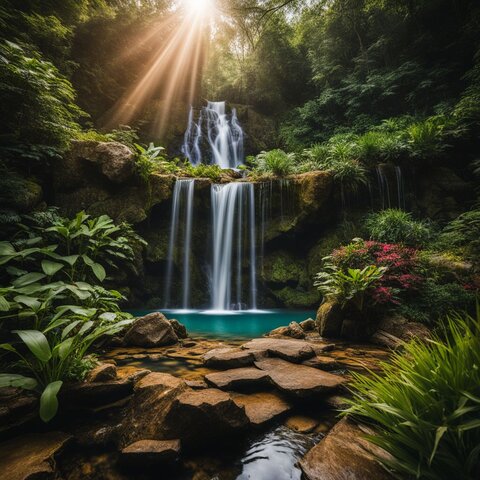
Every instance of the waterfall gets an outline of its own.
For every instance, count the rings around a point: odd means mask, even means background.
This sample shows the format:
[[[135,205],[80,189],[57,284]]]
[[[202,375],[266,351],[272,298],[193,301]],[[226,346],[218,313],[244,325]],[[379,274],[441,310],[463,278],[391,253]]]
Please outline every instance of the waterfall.
[[[234,309],[242,309],[247,305],[251,309],[257,309],[256,256],[255,201],[254,190],[254,185],[250,183],[239,182],[226,184],[216,184],[211,187],[212,221],[212,255],[213,259],[211,285],[211,309],[218,311],[222,311]],[[246,255],[249,266],[249,295],[247,304],[242,285],[244,257]],[[235,302],[233,302],[233,281],[235,277]],[[235,272],[234,271],[234,260],[236,253]]]
[[[198,117],[198,121],[195,123],[193,107],[190,109],[187,129],[184,136],[184,142],[182,147],[182,151],[192,165],[197,165],[202,162],[201,144],[202,138],[206,138],[211,153],[211,157],[209,163],[218,165],[222,168],[237,168],[243,161],[244,153],[243,148],[244,134],[237,117],[236,109],[232,109],[231,116],[226,113],[226,102],[209,102],[206,107],[202,108]],[[206,128],[206,136],[202,134],[202,129]]]
[[[172,200],[171,218],[168,250],[164,297],[165,301],[165,308],[170,307],[174,265],[176,258],[176,247],[182,249],[182,309],[188,309],[190,305],[190,266],[191,244],[193,216],[194,186],[195,179],[180,179],[175,182]],[[180,242],[183,238],[183,244]]]
[[[376,167],[378,188],[379,195],[382,209],[391,208],[397,208],[405,210],[406,206],[405,197],[405,189],[403,176],[401,167],[389,164],[381,164]]]

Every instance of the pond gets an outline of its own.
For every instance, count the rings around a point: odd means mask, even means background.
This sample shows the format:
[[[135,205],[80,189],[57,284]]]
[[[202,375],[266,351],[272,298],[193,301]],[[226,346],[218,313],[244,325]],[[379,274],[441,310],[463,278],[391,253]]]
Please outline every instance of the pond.
[[[261,336],[278,327],[287,325],[293,321],[300,322],[309,318],[315,318],[316,312],[312,310],[253,310],[231,311],[195,310],[161,310],[168,319],[176,319],[186,326],[189,335],[203,336],[211,338],[228,339],[254,338]],[[130,312],[136,316],[142,316],[159,310],[135,310]]]

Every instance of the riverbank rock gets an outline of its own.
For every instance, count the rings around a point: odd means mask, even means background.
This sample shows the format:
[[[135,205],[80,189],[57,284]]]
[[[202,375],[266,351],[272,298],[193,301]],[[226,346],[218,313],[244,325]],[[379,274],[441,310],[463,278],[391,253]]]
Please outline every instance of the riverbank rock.
[[[288,327],[289,331],[289,336],[296,339],[304,339],[306,335],[305,332],[300,325],[296,322],[292,321],[289,325]]]
[[[327,301],[322,303],[317,311],[316,322],[320,335],[327,338],[340,338],[344,315],[340,304],[333,301]]]
[[[187,331],[186,327],[177,320],[175,319],[168,320],[172,326],[175,333],[179,339],[184,339],[188,337]]]
[[[206,381],[213,386],[222,390],[236,390],[249,388],[266,386],[269,382],[269,377],[267,373],[254,367],[249,367],[245,368],[238,368],[209,374],[204,377]]]
[[[233,401],[240,406],[245,408],[245,412],[250,422],[254,426],[262,426],[284,414],[292,408],[291,404],[277,393],[267,392],[257,392],[259,393],[248,394],[248,395],[237,393],[232,394]]]
[[[282,391],[297,398],[306,398],[313,397],[330,393],[336,390],[345,383],[345,379],[338,375],[334,375],[317,369],[301,365],[292,364],[284,360],[276,358],[267,358],[254,363],[258,368],[267,372],[273,384]]]
[[[38,396],[30,392],[22,389],[10,387],[3,388],[0,388],[0,431],[2,433],[33,420],[38,417]]]
[[[302,328],[304,332],[311,332],[315,330],[316,325],[315,320],[314,320],[310,318],[299,323],[300,327]]]
[[[117,373],[116,366],[112,364],[103,363],[93,368],[88,374],[86,379],[90,382],[102,382],[111,380],[115,380],[117,377]]]
[[[151,467],[159,464],[172,463],[178,459],[181,449],[181,445],[180,440],[140,440],[122,449],[121,454],[121,459],[124,464],[135,467]]]
[[[123,342],[125,346],[133,346],[149,348],[150,347],[157,347],[175,344],[178,342],[178,337],[170,321],[168,321],[164,315],[159,312],[154,312],[142,317],[137,318],[123,337]]]
[[[399,315],[394,315],[383,319],[380,323],[376,332],[371,336],[370,340],[375,344],[395,349],[402,346],[403,343],[410,341],[413,339],[425,340],[431,337],[431,330],[426,326],[417,322],[411,322]]]
[[[367,441],[364,437],[367,434],[374,434],[372,430],[365,427],[356,425],[345,418],[338,423],[334,427],[321,442],[311,449],[300,462],[300,466],[307,480],[393,480],[392,476],[379,464],[375,457],[379,455],[385,457],[386,452]]]
[[[225,369],[247,367],[253,365],[255,360],[255,356],[251,351],[235,348],[216,348],[206,353],[203,357],[204,363],[206,367],[222,370]]]
[[[297,432],[302,433],[311,433],[319,425],[319,421],[307,416],[299,415],[294,415],[289,417],[285,423],[285,426]]]
[[[290,362],[299,363],[315,355],[313,348],[307,343],[301,340],[289,339],[263,338],[255,339],[241,346],[241,348],[253,352],[257,358],[263,356],[269,356],[278,357]]]
[[[55,465],[54,457],[61,451],[70,440],[71,436],[61,432],[50,432],[43,434],[31,434],[23,435],[7,441],[0,444],[0,478],[7,480],[53,479],[55,475],[54,471]]]

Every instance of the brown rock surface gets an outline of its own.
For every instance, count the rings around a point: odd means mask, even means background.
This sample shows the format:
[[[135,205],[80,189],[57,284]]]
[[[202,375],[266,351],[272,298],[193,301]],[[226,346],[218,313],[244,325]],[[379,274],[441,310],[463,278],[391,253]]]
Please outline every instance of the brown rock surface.
[[[252,425],[257,426],[263,425],[287,412],[292,408],[291,404],[279,395],[275,393],[259,392],[260,393],[248,394],[248,395],[236,393],[232,394],[232,397],[235,403],[245,408],[245,412]]]
[[[310,433],[318,426],[319,422],[313,418],[301,415],[295,415],[290,417],[289,417],[285,423],[285,426],[295,431],[302,433]]]
[[[222,390],[235,390],[245,388],[263,386],[268,385],[269,377],[267,373],[254,367],[248,367],[246,368],[237,368],[209,374],[204,377],[206,381],[213,386]]]
[[[255,357],[253,353],[248,351],[236,348],[218,348],[210,351],[203,356],[205,366],[216,369],[225,369],[246,367],[251,365],[255,362]]]
[[[244,345],[240,348],[255,352],[257,356],[259,355],[266,354],[270,356],[278,357],[292,362],[299,363],[314,356],[315,352],[309,344],[302,340],[290,339],[262,338],[254,339]]]
[[[136,319],[124,336],[123,341],[126,346],[151,347],[156,347],[174,344],[178,342],[178,338],[171,323],[167,320],[165,316],[159,312],[155,312]]]
[[[102,382],[116,379],[117,373],[116,366],[112,364],[102,363],[90,371],[86,379],[90,382]]]
[[[179,456],[181,448],[181,444],[179,440],[140,440],[122,449],[121,454],[122,461],[129,465],[139,467],[151,466],[161,463],[167,463],[175,461]]]
[[[386,453],[363,438],[366,433],[373,434],[372,430],[358,426],[344,419],[334,427],[322,441],[310,450],[299,463],[307,480],[392,480],[392,476],[385,471],[373,455],[386,455]]]

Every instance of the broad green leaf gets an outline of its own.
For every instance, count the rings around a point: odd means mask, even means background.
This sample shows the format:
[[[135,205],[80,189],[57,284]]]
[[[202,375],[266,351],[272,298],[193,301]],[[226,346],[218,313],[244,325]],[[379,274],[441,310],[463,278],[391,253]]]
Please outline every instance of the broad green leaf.
[[[17,330],[12,333],[17,333],[30,350],[35,356],[39,360],[43,362],[47,362],[51,357],[51,352],[49,344],[47,339],[43,333],[39,331],[35,330]]]
[[[0,296],[0,310],[1,312],[5,312],[10,310],[10,304],[7,299],[3,296]]]
[[[93,263],[95,264],[91,265],[91,268],[93,272],[99,281],[102,282],[104,281],[106,277],[106,273],[104,267],[101,265],[97,263]]]
[[[59,344],[57,345],[58,349],[58,355],[60,359],[60,360],[64,360],[69,354],[71,352],[71,348],[73,343],[75,339],[74,337],[70,337],[63,341]]]
[[[112,312],[105,312],[99,316],[100,319],[108,321],[113,321],[117,318],[117,314]]]
[[[13,387],[22,388],[28,390],[33,390],[37,387],[38,383],[34,378],[26,377],[21,375],[13,374],[0,374],[0,388],[7,387]]]
[[[40,418],[46,423],[50,421],[56,414],[58,410],[58,402],[57,395],[63,383],[62,381],[56,381],[47,385],[40,398]]]
[[[47,276],[45,274],[37,272],[33,272],[22,276],[16,279],[13,283],[14,286],[18,288],[27,286],[37,282],[43,279]]]
[[[17,253],[15,249],[11,243],[9,242],[0,242],[0,256],[12,256],[16,254]]]
[[[19,295],[15,297],[14,298],[15,302],[25,305],[35,311],[39,309],[41,305],[41,303],[37,298],[23,295]]]
[[[59,263],[48,260],[43,260],[41,263],[43,272],[48,276],[52,276],[59,271],[64,267],[64,265]]]
[[[69,334],[75,327],[81,323],[83,323],[79,320],[75,320],[77,321],[74,321],[65,327],[63,331],[61,336],[62,340],[69,335]]]

